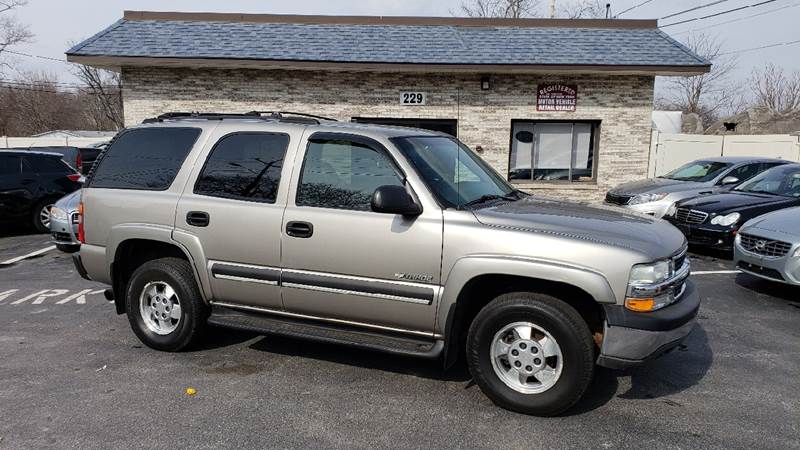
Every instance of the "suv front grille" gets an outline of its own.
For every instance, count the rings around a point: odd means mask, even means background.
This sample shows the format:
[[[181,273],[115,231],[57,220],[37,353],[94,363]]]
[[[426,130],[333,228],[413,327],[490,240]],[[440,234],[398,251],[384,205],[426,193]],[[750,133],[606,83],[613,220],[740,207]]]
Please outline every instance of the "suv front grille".
[[[769,257],[782,257],[786,255],[791,248],[792,244],[780,241],[775,241],[748,234],[740,233],[740,243],[741,247],[749,252]]]
[[[631,195],[623,195],[613,194],[609,192],[606,194],[605,201],[608,203],[620,205],[627,205],[633,196]]]
[[[683,207],[684,208],[677,208],[675,215],[676,220],[680,222],[691,224],[700,224],[704,222],[708,217],[708,213]]]

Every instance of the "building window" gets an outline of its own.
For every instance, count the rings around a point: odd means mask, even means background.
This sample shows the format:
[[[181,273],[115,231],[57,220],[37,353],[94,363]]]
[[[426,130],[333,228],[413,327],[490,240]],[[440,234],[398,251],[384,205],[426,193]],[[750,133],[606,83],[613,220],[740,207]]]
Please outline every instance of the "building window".
[[[511,128],[511,150],[509,164],[509,180],[518,182],[535,181],[590,182],[595,180],[594,171],[597,139],[599,128],[599,122],[569,122],[513,120]]]

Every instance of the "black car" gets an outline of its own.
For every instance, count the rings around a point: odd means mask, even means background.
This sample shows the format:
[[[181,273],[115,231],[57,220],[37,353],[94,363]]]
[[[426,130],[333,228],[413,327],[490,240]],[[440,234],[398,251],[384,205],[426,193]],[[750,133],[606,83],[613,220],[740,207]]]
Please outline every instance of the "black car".
[[[40,232],[49,232],[49,209],[60,198],[80,188],[80,174],[62,160],[62,154],[29,151],[0,150],[0,224],[31,224]]]
[[[766,171],[726,193],[700,196],[678,202],[670,208],[665,218],[682,231],[691,244],[712,247],[724,250],[731,250],[736,233],[741,225],[750,219],[772,211],[796,206],[800,206],[800,164],[786,164]]]

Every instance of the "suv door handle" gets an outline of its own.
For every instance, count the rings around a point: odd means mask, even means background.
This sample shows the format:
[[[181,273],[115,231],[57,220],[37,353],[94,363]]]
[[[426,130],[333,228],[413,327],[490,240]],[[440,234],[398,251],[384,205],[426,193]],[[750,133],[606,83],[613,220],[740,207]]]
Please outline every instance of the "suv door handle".
[[[313,226],[311,223],[299,221],[289,221],[286,226],[286,231],[287,235],[294,237],[301,238],[310,238],[313,234]]]
[[[207,212],[199,211],[189,211],[186,216],[186,220],[187,224],[198,227],[205,227],[209,225],[210,221],[210,217]]]

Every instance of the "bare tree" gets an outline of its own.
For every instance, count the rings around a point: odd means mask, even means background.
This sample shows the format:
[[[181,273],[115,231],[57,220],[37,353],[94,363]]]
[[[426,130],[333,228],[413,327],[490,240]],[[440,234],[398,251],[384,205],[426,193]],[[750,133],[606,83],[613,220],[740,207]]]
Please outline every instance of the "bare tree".
[[[565,4],[559,11],[559,16],[572,19],[591,18],[602,18],[606,17],[607,5],[607,1],[593,0],[576,0]]]
[[[687,113],[695,113],[699,115],[706,126],[724,114],[736,112],[740,108],[742,103],[741,86],[733,81],[732,74],[737,64],[737,59],[733,56],[723,55],[721,51],[721,44],[716,38],[703,34],[690,34],[684,44],[693,52],[711,62],[712,66],[710,73],[689,77],[669,77],[664,84],[665,91],[660,93],[657,102],[657,106],[680,110]]]
[[[776,114],[786,114],[800,111],[800,70],[787,73],[781,68],[776,66],[772,63],[768,63],[762,70],[754,69],[750,78],[750,84],[753,91],[756,106],[764,107],[769,111]]]
[[[0,58],[2,58],[4,52],[11,47],[30,41],[33,35],[25,24],[22,24],[13,14],[14,10],[27,4],[27,0],[0,0]],[[0,61],[0,69],[8,65]]]
[[[118,130],[124,127],[121,79],[118,73],[104,70],[84,65],[77,65],[75,74],[86,87],[81,90],[88,95],[87,113],[94,124],[94,128],[100,130]]]
[[[79,92],[67,91],[60,88],[55,76],[51,74],[31,72],[24,73],[12,83],[0,86],[0,96],[4,105],[13,105],[13,108],[0,108],[0,126],[2,130],[0,134],[20,136],[26,136],[46,131],[58,129],[85,129],[91,127],[84,112],[86,107],[86,96]]]
[[[538,11],[540,0],[464,0],[461,5],[459,12],[469,17],[491,17],[512,18],[535,17],[539,15]]]

